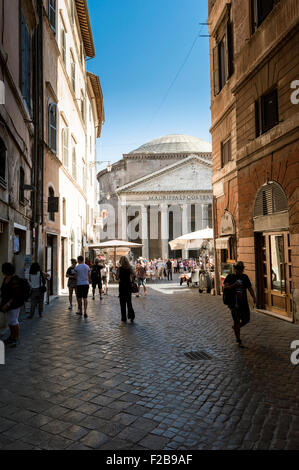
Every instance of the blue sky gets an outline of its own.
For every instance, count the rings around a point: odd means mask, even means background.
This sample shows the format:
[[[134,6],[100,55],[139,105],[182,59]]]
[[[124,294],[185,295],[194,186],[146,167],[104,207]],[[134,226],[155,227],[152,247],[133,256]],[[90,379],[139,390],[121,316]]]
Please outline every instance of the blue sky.
[[[209,132],[210,122],[210,86],[208,38],[199,38],[196,43],[189,58],[163,104],[160,105],[189,51],[198,33],[208,34],[207,26],[200,27],[199,23],[208,21],[207,0],[88,0],[97,58],[88,61],[88,70],[100,76],[103,92],[106,118],[101,137],[98,141],[98,159],[116,161],[122,158],[122,154],[131,151],[146,142],[161,136],[175,133],[192,135],[211,141]]]

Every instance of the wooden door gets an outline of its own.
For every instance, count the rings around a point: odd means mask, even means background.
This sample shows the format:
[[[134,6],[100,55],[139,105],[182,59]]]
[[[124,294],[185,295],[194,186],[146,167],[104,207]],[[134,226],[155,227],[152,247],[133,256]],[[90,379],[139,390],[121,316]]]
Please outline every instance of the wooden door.
[[[272,312],[292,319],[291,278],[291,251],[289,241],[289,232],[262,233],[262,255],[264,290],[264,299],[265,309]]]

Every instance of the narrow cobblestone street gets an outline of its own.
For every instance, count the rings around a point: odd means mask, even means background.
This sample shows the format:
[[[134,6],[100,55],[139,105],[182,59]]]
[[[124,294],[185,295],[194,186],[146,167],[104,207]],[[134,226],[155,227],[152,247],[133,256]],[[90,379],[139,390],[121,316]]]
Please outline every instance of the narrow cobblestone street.
[[[171,449],[299,449],[299,403],[298,398],[299,368],[290,363],[290,343],[299,337],[299,327],[262,314],[252,313],[252,320],[243,333],[245,349],[239,349],[234,340],[230,315],[220,298],[198,293],[196,288],[179,287],[178,282],[150,284],[147,297],[134,298],[136,322],[122,325],[116,287],[112,287],[101,303],[98,295],[94,301],[89,297],[89,319],[84,319],[69,311],[66,295],[54,300],[46,310],[44,317],[21,322],[21,343],[17,348],[6,350],[6,366],[1,366],[0,411],[0,449]],[[210,355],[210,360],[189,360],[184,352],[203,350]]]

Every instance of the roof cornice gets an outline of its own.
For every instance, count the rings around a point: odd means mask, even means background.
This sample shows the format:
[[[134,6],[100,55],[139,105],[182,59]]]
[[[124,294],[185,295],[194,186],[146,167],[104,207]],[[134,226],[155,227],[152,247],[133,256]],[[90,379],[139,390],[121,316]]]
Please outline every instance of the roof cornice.
[[[102,125],[105,121],[104,106],[103,99],[103,95],[101,86],[100,79],[97,75],[90,73],[92,72],[87,72],[87,75],[90,80],[91,85],[95,96],[97,112],[98,120],[97,133],[97,137],[100,137],[101,133]]]
[[[90,19],[88,7],[87,0],[75,0],[76,4],[77,13],[82,37],[86,54],[88,57],[93,58],[95,57],[95,49]]]

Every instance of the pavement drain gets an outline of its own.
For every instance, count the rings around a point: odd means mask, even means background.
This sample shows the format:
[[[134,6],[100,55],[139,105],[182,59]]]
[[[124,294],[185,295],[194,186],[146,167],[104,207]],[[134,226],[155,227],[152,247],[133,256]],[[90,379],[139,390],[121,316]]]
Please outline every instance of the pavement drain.
[[[199,360],[208,360],[212,359],[212,356],[207,353],[207,352],[203,350],[198,350],[200,351],[189,351],[184,353],[185,357],[186,357],[189,359],[194,361],[194,360],[198,361]]]

